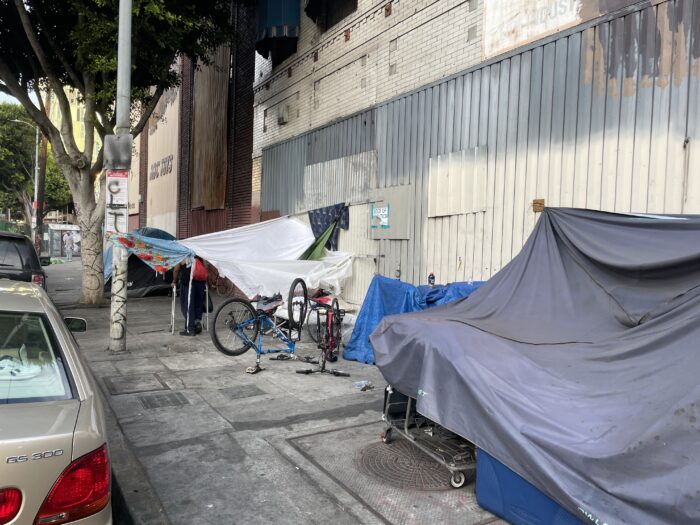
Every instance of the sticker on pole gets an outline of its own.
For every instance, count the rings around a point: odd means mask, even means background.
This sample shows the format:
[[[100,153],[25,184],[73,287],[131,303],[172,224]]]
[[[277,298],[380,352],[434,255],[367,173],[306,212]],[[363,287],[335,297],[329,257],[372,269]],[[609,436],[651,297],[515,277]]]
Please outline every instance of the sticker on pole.
[[[115,169],[106,171],[106,199],[105,222],[105,233],[126,233],[128,229],[128,182],[129,170],[118,170]]]

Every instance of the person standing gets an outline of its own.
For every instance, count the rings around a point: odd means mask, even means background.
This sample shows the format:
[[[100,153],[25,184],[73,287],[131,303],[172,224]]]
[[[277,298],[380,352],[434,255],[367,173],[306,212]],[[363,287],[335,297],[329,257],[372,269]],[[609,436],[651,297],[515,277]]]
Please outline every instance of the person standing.
[[[72,257],[74,246],[74,240],[72,235],[70,232],[66,231],[63,236],[63,240],[66,257],[68,262],[72,262]]]
[[[180,263],[173,268],[173,288],[179,280],[180,286],[180,297],[181,311],[185,321],[185,329],[178,334],[182,336],[193,336],[202,332],[202,317],[204,308],[205,294],[205,286],[207,278],[207,273],[201,258],[195,257],[194,263],[188,267],[185,263]],[[192,286],[191,295],[190,292],[190,282]]]

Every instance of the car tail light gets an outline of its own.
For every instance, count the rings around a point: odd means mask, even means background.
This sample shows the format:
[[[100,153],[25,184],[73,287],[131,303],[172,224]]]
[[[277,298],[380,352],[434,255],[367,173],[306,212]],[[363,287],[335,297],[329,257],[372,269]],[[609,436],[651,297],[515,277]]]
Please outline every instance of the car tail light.
[[[39,274],[33,274],[32,277],[32,282],[43,287],[45,284],[45,278],[43,275]]]
[[[20,510],[22,502],[22,494],[17,488],[5,488],[0,490],[0,525],[5,525],[14,519]]]
[[[106,507],[110,499],[110,472],[109,459],[106,444],[98,449],[78,459],[69,465],[59,477],[43,504],[35,520],[35,525],[51,524],[56,525],[74,521],[95,514]]]

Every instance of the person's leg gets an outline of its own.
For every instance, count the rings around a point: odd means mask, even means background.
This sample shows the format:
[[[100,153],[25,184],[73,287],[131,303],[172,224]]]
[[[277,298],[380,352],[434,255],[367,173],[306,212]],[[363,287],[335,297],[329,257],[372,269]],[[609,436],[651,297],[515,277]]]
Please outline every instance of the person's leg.
[[[189,299],[189,315],[187,321],[187,331],[193,333],[196,331],[197,311],[197,282],[192,281],[191,286],[191,297],[185,299],[186,303]]]
[[[197,333],[201,333],[202,329],[201,322],[203,314],[204,309],[205,293],[205,283],[201,281],[195,281],[193,284],[193,301],[195,301],[195,329]]]
[[[187,327],[187,322],[188,304],[187,300],[188,294],[188,286],[184,285],[180,285],[180,306],[183,317],[185,324],[185,330]]]

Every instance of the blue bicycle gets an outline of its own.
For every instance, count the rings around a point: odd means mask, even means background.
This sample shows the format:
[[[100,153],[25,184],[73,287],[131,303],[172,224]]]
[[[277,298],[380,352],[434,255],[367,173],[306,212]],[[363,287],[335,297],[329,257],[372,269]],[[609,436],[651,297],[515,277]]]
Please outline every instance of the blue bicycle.
[[[263,370],[260,366],[261,355],[276,353],[292,354],[290,358],[297,358],[294,354],[296,342],[299,341],[308,308],[308,292],[304,280],[299,278],[292,283],[287,300],[287,318],[278,323],[276,313],[279,307],[284,304],[281,293],[271,297],[262,297],[253,302],[243,298],[233,298],[223,303],[215,313],[212,333],[212,340],[217,349],[226,355],[238,357],[253,347],[256,352],[256,366],[247,368],[246,372],[253,374]],[[278,340],[281,346],[265,347],[262,340],[266,336]]]

